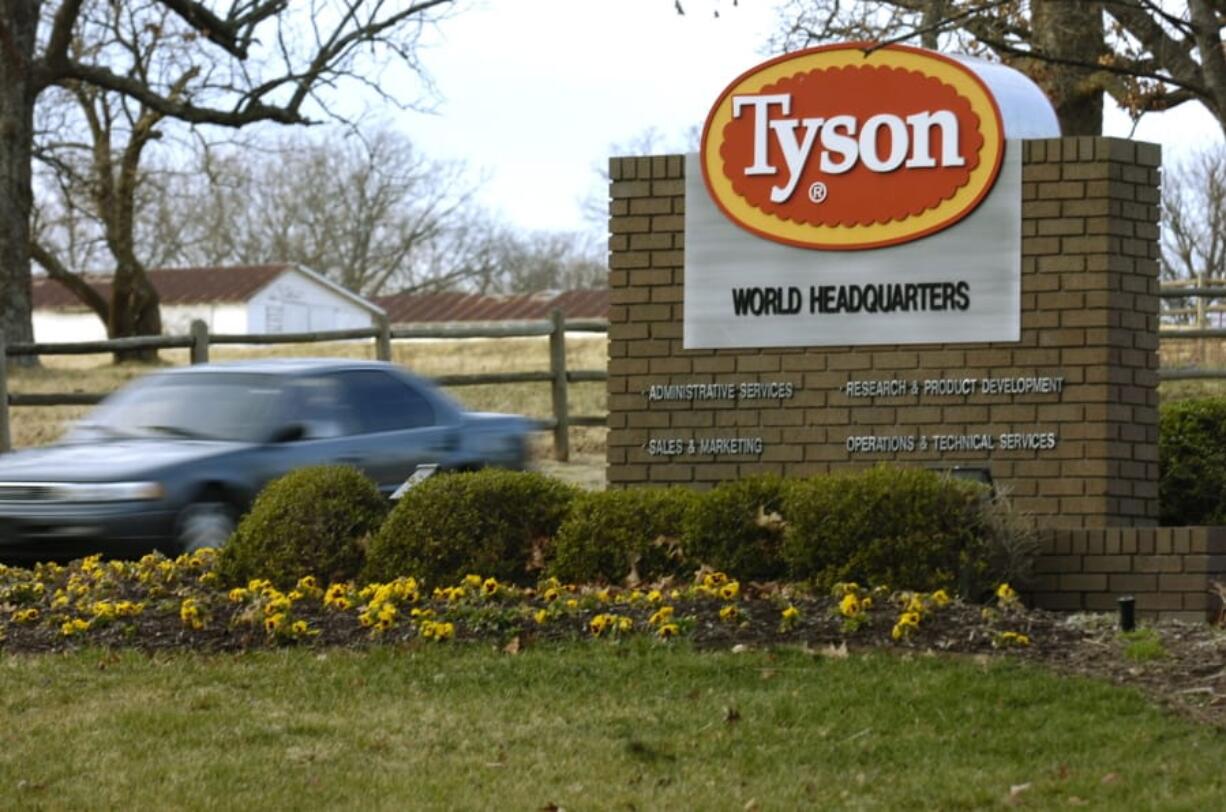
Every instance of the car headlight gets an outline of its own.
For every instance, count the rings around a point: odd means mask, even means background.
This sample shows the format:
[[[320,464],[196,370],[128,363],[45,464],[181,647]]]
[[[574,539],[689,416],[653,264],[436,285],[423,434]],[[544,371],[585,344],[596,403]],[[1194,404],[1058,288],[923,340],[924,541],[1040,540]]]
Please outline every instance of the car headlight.
[[[160,499],[166,494],[160,482],[104,482],[102,483],[58,483],[53,487],[52,499],[56,501],[77,502],[144,501]]]

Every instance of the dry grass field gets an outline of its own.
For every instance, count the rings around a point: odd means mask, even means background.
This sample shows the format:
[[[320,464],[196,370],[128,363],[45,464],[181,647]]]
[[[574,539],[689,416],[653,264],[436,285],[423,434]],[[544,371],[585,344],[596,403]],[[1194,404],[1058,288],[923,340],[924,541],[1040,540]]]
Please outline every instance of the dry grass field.
[[[546,338],[513,338],[503,339],[422,340],[400,341],[393,344],[393,361],[423,376],[548,370],[549,347]],[[113,365],[109,355],[45,356],[39,369],[10,369],[9,386],[12,393],[103,393],[115,390],[128,381],[150,371],[149,365]],[[605,429],[575,428],[571,430],[571,463],[565,465],[553,462],[550,435],[541,432],[534,442],[534,459],[539,469],[589,487],[603,487]],[[468,409],[517,413],[544,419],[551,416],[550,387],[545,383],[451,387],[448,391]],[[72,422],[86,415],[89,407],[14,407],[10,413],[14,447],[19,448],[43,445],[55,441]],[[301,345],[278,345],[255,347],[213,346],[210,359],[217,361],[262,357],[299,357],[308,356],[374,358],[374,345],[370,341]],[[608,345],[604,334],[571,336],[567,337],[567,365],[570,370],[604,370]],[[570,415],[598,415],[606,413],[605,385],[599,382],[570,385]],[[187,351],[162,351],[161,364],[167,366],[188,363]]]

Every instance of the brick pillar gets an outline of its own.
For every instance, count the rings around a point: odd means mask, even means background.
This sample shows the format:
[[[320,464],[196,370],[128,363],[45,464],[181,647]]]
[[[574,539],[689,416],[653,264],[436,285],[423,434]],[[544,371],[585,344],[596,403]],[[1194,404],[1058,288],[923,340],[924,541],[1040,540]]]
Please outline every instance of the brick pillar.
[[[1060,518],[1049,525],[1100,527],[1157,524],[1158,249],[1159,146],[1120,139],[1080,137],[1028,142],[1023,171],[1023,345],[1034,352],[1035,362],[1058,364],[1075,387],[1070,387],[1060,405],[1040,410],[1039,419],[1070,418],[1061,427],[1059,477],[1042,475],[1037,496],[1060,500],[1043,506],[1057,510]]]

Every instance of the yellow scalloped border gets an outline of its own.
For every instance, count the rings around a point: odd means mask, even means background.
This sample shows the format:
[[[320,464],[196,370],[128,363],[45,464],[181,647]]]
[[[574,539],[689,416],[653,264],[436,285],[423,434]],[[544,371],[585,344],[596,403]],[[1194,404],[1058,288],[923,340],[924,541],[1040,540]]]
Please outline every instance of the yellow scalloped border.
[[[865,42],[821,47],[779,57],[743,73],[724,91],[708,115],[702,136],[701,161],[705,181],[713,200],[735,223],[765,238],[802,247],[839,250],[875,248],[910,241],[946,228],[969,214],[990,190],[998,175],[1004,152],[1003,128],[999,108],[982,80],[965,66],[940,54],[899,45],[883,47],[864,55]],[[760,93],[764,87],[796,73],[857,65],[903,68],[939,79],[965,98],[979,119],[984,142],[978,165],[954,196],[922,213],[886,223],[850,226],[795,223],[757,209],[740,196],[721,170],[722,162],[719,153],[723,138],[715,138],[732,119],[732,95]]]

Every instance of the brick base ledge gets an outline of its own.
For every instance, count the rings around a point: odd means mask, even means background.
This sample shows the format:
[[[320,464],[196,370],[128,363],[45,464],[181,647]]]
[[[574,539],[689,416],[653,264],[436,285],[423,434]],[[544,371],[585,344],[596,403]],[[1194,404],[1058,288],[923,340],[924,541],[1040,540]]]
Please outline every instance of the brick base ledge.
[[[1036,563],[1037,578],[1031,597],[1035,606],[1046,609],[1072,611],[1116,611],[1120,596],[1135,596],[1138,616],[1145,619],[1216,620],[1223,608],[1212,582],[1226,583],[1226,527],[1161,528],[1120,528],[1041,531],[1039,558]]]

